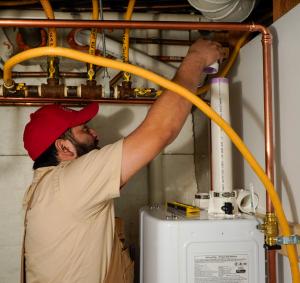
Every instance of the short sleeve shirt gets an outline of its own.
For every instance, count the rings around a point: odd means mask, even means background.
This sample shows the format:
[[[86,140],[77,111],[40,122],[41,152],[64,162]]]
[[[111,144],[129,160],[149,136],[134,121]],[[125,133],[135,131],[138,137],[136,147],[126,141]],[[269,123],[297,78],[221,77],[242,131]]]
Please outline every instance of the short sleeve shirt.
[[[114,210],[113,199],[119,196],[123,139],[99,150],[94,150],[72,161],[63,162],[57,166],[46,167],[35,170],[32,187],[38,184],[34,193],[31,206],[27,213],[26,235],[25,240],[26,276],[28,283],[84,283],[100,283],[104,281],[109,264],[113,244],[114,226]],[[31,190],[29,189],[25,195],[24,202],[30,198]]]

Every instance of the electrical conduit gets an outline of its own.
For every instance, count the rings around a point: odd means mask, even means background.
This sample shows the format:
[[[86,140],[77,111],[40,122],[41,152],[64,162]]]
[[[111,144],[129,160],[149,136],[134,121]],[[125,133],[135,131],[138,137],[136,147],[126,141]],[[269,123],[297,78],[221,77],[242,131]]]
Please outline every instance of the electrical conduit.
[[[13,66],[29,59],[44,56],[63,56],[71,59],[111,68],[125,71],[150,80],[166,89],[170,90],[183,97],[199,108],[203,113],[221,127],[244,157],[261,181],[267,191],[275,209],[275,212],[279,222],[283,236],[288,237],[292,235],[278,195],[272,183],[262,168],[248,149],[241,139],[225,120],[221,118],[218,114],[203,101],[190,91],[180,85],[166,79],[152,72],[133,65],[105,58],[87,54],[66,48],[56,47],[57,48],[45,47],[41,47],[22,52],[9,59],[5,64],[3,70],[3,79],[6,86],[10,87],[13,83],[11,78]],[[297,253],[294,245],[287,245],[287,251],[292,275],[293,283],[300,283],[300,278]]]

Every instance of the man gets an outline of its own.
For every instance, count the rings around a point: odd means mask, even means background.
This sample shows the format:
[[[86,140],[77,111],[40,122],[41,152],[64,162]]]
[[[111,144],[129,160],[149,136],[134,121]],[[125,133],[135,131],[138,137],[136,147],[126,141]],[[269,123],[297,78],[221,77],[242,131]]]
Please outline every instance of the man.
[[[98,140],[96,133],[85,124],[98,113],[98,104],[92,103],[80,111],[76,111],[56,105],[45,106],[33,113],[30,122],[26,125],[24,133],[24,145],[34,162],[34,175],[33,182],[25,196],[24,203],[27,208],[25,243],[26,275],[27,283],[35,282],[48,283],[78,282],[91,283],[113,282],[117,283],[129,282],[126,267],[120,255],[122,248],[115,235],[113,199],[119,196],[119,190],[135,173],[153,159],[163,148],[174,140],[180,131],[191,109],[191,103],[170,91],[166,90],[153,105],[141,125],[128,136],[121,140],[98,150],[97,146]],[[221,58],[221,45],[215,42],[199,40],[190,47],[173,80],[195,93],[204,68]],[[121,265],[120,279],[112,279],[119,271]]]

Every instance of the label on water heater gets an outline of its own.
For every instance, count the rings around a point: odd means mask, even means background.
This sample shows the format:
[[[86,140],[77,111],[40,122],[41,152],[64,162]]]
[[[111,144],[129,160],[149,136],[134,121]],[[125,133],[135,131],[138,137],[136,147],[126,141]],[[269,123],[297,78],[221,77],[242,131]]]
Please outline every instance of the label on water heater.
[[[247,254],[231,254],[229,255],[198,255],[194,257],[194,273],[195,283],[250,283],[248,275],[249,273],[248,269],[249,263]]]

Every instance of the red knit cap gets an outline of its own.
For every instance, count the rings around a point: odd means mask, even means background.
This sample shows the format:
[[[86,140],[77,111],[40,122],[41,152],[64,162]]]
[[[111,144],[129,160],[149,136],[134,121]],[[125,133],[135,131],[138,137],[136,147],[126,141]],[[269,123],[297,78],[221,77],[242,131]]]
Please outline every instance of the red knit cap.
[[[46,150],[50,147],[52,143],[64,133],[68,129],[85,123],[94,117],[98,112],[99,108],[98,103],[93,102],[79,111],[76,111],[57,104],[49,105],[42,107],[30,115],[30,122],[25,127],[23,136],[24,146],[31,158],[35,160]]]

